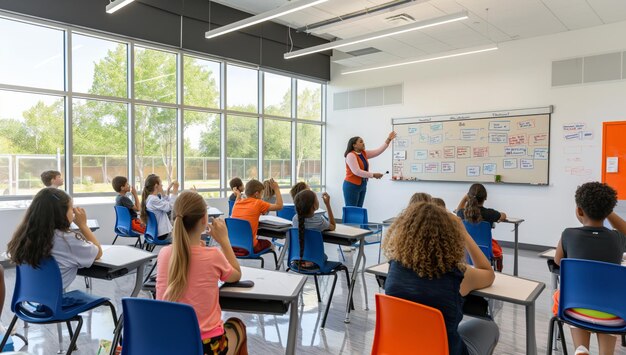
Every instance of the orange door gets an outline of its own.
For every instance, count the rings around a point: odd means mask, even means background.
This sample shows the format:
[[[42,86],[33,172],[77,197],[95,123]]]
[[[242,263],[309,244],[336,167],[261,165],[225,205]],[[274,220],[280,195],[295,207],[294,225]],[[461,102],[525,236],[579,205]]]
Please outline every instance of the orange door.
[[[626,121],[619,121],[615,122],[604,122],[603,127],[602,166],[602,182],[606,183],[618,191],[618,200],[626,200]],[[607,158],[617,158],[618,162],[617,173],[612,173],[607,172]]]

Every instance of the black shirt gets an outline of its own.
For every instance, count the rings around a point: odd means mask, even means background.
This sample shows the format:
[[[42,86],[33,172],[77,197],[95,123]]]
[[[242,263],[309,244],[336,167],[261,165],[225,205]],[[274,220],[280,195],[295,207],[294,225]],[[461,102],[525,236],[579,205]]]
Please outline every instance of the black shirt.
[[[460,285],[464,275],[459,269],[455,268],[438,278],[431,279],[419,277],[417,273],[411,269],[405,267],[396,261],[390,261],[389,271],[385,284],[385,294],[404,299],[438,309],[442,313],[446,327],[450,355],[468,355],[468,350],[459,333],[457,328],[463,316],[463,306],[464,300],[460,293]],[[415,345],[419,349],[419,344]]]
[[[116,206],[122,206],[128,208],[128,209],[130,213],[131,219],[136,219],[138,215],[137,216],[137,211],[134,210],[134,204],[127,196],[119,195],[119,193],[116,197]]]
[[[480,209],[482,220],[490,223],[494,223],[499,221],[501,216],[500,212],[496,210],[488,208],[481,206]],[[461,219],[465,219],[464,213],[464,209],[459,209],[457,212],[457,216],[461,218]]]
[[[611,230],[605,227],[594,227],[585,226],[576,228],[567,228],[562,232],[561,241],[562,247],[564,254],[564,258],[571,258],[584,259],[619,264],[621,263],[626,247],[626,238],[623,234],[616,230]]]

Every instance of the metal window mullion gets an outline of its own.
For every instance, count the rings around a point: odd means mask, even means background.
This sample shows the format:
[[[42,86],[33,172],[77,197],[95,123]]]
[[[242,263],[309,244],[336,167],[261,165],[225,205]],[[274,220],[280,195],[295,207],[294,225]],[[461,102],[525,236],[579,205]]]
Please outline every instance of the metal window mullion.
[[[220,78],[221,76],[220,85],[220,109],[222,110],[220,114],[220,164],[221,168],[220,175],[220,185],[222,192],[219,196],[226,197],[227,185],[226,177],[227,161],[226,157],[227,151],[226,143],[227,123],[227,117],[225,113],[226,101],[226,82],[227,78],[226,69],[226,63],[222,62],[220,65]]]
[[[127,159],[129,180],[136,184],[137,177],[142,175],[137,173],[135,170],[135,151],[136,153],[135,144],[135,113],[134,90],[134,67],[135,63],[134,48],[134,43],[127,43],[127,98],[131,99],[127,106],[127,147],[128,155]],[[140,192],[143,188],[143,182],[140,182]]]
[[[326,119],[327,115],[327,85],[322,84],[322,91],[321,100],[322,100],[321,107],[322,115],[321,119],[324,124],[323,125],[321,131],[321,151],[320,160],[321,158],[320,167],[320,183],[325,189],[326,183],[326,157],[327,151],[326,147],[327,143],[327,123]]]
[[[65,47],[64,51],[65,57],[65,84],[66,96],[64,101],[65,107],[65,186],[66,192],[71,196],[73,193],[73,173],[72,169],[73,137],[72,127],[73,121],[72,83],[72,35],[70,30],[65,30]]]
[[[261,182],[264,178],[264,152],[263,148],[264,136],[264,120],[263,116],[264,108],[264,76],[262,71],[258,70],[257,73],[257,84],[258,88],[257,92],[258,106],[257,110],[258,140],[257,168],[258,174],[258,178]]]
[[[177,133],[176,138],[177,158],[177,179],[181,184],[180,186],[183,190],[185,186],[184,171],[184,112],[182,108],[184,91],[183,54],[180,50],[177,55],[177,103],[179,106],[177,110]]]
[[[297,157],[297,119],[296,121],[297,113],[297,81],[294,77],[291,80],[291,119],[292,117],[291,130],[292,133],[291,138],[291,185],[295,185],[298,179],[296,175]]]

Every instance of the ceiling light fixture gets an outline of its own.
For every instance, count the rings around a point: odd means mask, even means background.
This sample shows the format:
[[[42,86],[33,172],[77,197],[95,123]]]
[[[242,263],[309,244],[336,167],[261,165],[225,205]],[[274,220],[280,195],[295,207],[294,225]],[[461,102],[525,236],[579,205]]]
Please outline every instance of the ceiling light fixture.
[[[376,65],[358,68],[341,72],[344,75],[389,68],[425,62],[473,54],[496,50],[499,49],[497,45],[492,44],[475,48],[469,49],[464,49],[441,53],[413,60],[405,60],[384,65]]]
[[[313,6],[326,2],[327,0],[301,0],[299,1],[295,1],[288,4],[242,20],[206,32],[205,37],[209,39],[228,33],[242,29],[263,22],[291,13]]]
[[[468,15],[466,11],[463,11],[458,13],[447,15],[432,19],[417,22],[406,25],[379,31],[350,38],[339,40],[332,42],[291,52],[285,53],[284,56],[285,59],[290,59],[306,55],[355,44],[382,38],[431,27],[467,19]]]
[[[135,0],[116,0],[118,1],[113,1],[109,3],[106,7],[106,13],[112,14],[113,13],[119,10],[134,1]]]

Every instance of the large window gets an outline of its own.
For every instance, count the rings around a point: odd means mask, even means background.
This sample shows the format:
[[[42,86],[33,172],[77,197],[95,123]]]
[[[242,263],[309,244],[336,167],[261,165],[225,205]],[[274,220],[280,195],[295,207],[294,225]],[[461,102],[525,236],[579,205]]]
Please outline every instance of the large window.
[[[75,33],[72,37],[73,44],[72,49],[73,62],[72,73],[73,90],[80,93],[117,97],[127,97],[127,45],[123,43],[115,42]]]
[[[20,22],[0,18],[0,82],[4,84],[59,90],[64,90],[64,31],[40,26],[35,26]]]
[[[178,179],[186,190],[194,186],[205,197],[225,197],[229,194],[228,181],[236,175],[244,180],[275,178],[284,189],[303,179],[317,189],[324,189],[321,141],[325,127],[323,107],[325,90],[322,83],[263,71],[253,67],[171,48],[38,20],[13,19],[9,14],[0,18],[0,160],[0,199],[2,205],[27,199],[41,189],[40,173],[46,170],[58,170],[64,175],[66,191],[84,198],[99,196],[107,200],[114,196],[110,181],[116,176],[127,176],[132,184],[140,188],[148,174],[158,174],[165,185]]]
[[[226,98],[227,102],[227,107],[229,110],[255,113],[258,111],[258,72],[259,71],[234,65],[227,65],[227,94]]]
[[[227,121],[226,148],[227,164],[227,181],[235,177],[239,177],[243,180],[258,179],[258,119],[254,117],[228,116]]]
[[[140,182],[144,181],[147,175],[152,174],[156,174],[160,177],[165,189],[172,181],[177,179],[176,166],[177,157],[176,148],[177,141],[176,136],[176,109],[148,106],[143,106],[137,105],[135,115],[135,157],[136,171],[135,176]]]
[[[188,187],[194,186],[198,189],[220,189],[220,116],[217,114],[186,110],[184,115],[185,119],[184,136],[184,178],[185,182]]]
[[[267,115],[290,117],[291,115],[292,100],[291,87],[291,78],[270,73],[264,73],[264,113]]]
[[[119,175],[128,177],[127,156],[128,149],[127,138],[127,104],[93,100],[73,99],[73,154],[72,158],[73,174],[73,189],[74,193],[95,192],[112,192],[111,182],[114,177]]]
[[[263,141],[264,163],[263,165],[264,179],[273,178],[282,186],[291,185],[291,122],[266,119],[264,122],[264,137]]]
[[[7,91],[0,90],[0,153],[2,170],[0,170],[0,189],[3,195],[28,195],[33,194],[43,187],[40,177],[41,172],[47,170],[62,170],[65,163],[64,144],[64,118],[65,114],[64,101],[62,97]]]
[[[176,87],[177,83],[177,71],[176,67],[177,59],[177,54],[158,50],[139,47],[135,47],[135,64],[134,68],[135,80],[134,84],[135,90],[135,98],[141,100],[154,101],[168,103],[176,103],[177,95],[177,91]]]

